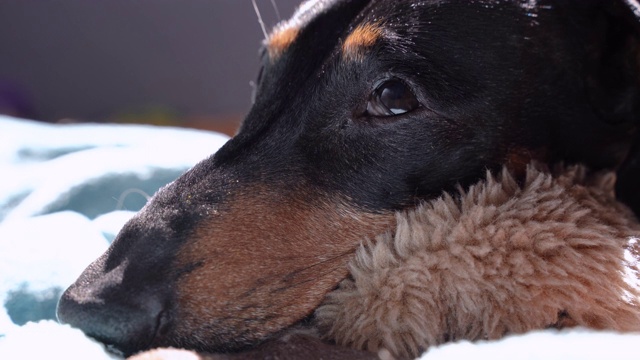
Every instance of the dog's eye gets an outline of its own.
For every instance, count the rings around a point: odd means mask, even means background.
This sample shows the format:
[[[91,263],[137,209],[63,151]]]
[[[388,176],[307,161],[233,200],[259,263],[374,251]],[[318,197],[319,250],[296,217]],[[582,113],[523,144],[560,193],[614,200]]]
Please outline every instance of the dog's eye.
[[[372,93],[367,105],[367,113],[372,116],[385,117],[403,114],[418,108],[420,104],[411,90],[403,81],[396,79],[391,79],[380,84]]]

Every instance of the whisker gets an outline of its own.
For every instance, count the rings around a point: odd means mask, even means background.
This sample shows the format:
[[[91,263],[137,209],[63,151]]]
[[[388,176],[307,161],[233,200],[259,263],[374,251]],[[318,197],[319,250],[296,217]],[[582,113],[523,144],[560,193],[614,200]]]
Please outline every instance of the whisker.
[[[328,274],[337,270],[336,268],[331,268],[323,272],[317,274],[313,278],[309,278],[301,279],[295,282],[288,283],[287,278],[294,278],[298,274],[316,267],[327,264],[331,262],[339,259],[346,256],[350,256],[354,254],[354,250],[349,250],[344,252],[328,258],[324,260],[316,262],[295,271],[291,273],[285,277],[285,285],[275,289],[271,292],[276,292],[284,290],[290,288],[302,285],[309,282],[315,281],[319,278],[321,278]]]
[[[265,42],[268,41],[268,36],[265,25],[262,18],[261,14],[255,0],[252,0],[252,4],[254,8],[254,10],[258,18],[258,21],[260,25],[264,36]]]
[[[142,195],[147,201],[152,197],[144,191],[140,189],[135,188],[131,188],[123,192],[117,200],[116,210],[123,210],[124,206],[124,203],[127,197],[131,194],[137,194]]]
[[[275,1],[276,0],[271,0],[271,3],[275,11],[277,17],[279,22],[281,20],[281,16],[279,10]]]

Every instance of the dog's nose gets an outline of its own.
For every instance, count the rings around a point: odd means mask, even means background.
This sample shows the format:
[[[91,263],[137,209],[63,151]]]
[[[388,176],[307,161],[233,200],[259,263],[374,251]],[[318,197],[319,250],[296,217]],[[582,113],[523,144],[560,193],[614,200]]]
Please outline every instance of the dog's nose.
[[[98,276],[93,266],[90,266],[80,278],[64,292],[58,304],[57,315],[60,323],[68,324],[81,330],[87,335],[108,345],[112,348],[121,352],[126,356],[149,347],[161,325],[165,301],[160,291],[154,291],[150,288],[142,289],[123,288],[121,272],[117,270]]]
[[[127,355],[149,347],[155,336],[161,323],[162,307],[160,299],[152,294],[141,297],[137,295],[137,300],[128,302],[126,298],[116,301],[112,299],[103,299],[84,293],[88,290],[77,287],[72,287],[65,292],[58,303],[57,314],[60,323],[68,324],[81,330],[87,335],[116,349]]]

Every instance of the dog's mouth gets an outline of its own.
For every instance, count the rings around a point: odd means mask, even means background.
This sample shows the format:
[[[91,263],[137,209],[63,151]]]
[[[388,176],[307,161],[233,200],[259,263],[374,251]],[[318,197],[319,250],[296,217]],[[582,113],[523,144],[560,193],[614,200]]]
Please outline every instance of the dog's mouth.
[[[155,328],[152,332],[150,339],[143,349],[147,349],[152,348],[163,342],[170,330],[170,319],[169,312],[165,308],[157,316],[155,324]],[[130,353],[126,355],[131,355]]]
[[[162,310],[157,316],[155,320],[155,326],[147,333],[142,332],[136,336],[132,337],[132,343],[128,345],[118,344],[100,339],[97,340],[104,342],[106,351],[116,356],[126,358],[142,351],[163,345],[166,341],[166,337],[170,330],[170,318],[168,310]]]
[[[162,310],[158,316],[156,323],[156,328],[154,334],[150,343],[152,344],[156,341],[165,337],[169,333],[170,321],[169,312],[166,310]]]

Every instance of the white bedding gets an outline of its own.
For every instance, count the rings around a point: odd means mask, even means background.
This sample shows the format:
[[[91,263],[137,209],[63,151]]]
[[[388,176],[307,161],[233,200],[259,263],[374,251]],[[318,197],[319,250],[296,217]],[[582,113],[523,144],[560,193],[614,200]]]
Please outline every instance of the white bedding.
[[[91,261],[104,251],[119,229],[146,201],[146,197],[202,159],[213,153],[227,140],[226,136],[210,132],[170,128],[126,125],[50,125],[0,116],[0,306],[0,339],[0,359],[112,359],[99,344],[87,338],[79,331],[57,324],[53,319],[57,297]],[[451,344],[432,349],[422,359],[451,359],[472,357],[478,359],[597,359],[640,358],[640,334],[614,334],[577,329],[560,332],[551,330],[513,337],[494,342]]]

